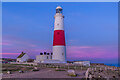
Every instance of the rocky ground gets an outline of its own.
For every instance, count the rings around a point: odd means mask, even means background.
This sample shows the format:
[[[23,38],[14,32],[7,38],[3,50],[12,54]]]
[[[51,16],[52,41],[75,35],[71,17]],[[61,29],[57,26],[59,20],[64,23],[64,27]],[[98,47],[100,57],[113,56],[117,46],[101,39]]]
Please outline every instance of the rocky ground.
[[[120,68],[115,67],[103,66],[96,66],[84,67],[80,66],[76,65],[78,66],[69,65],[65,66],[53,65],[40,65],[36,66],[30,65],[22,65],[18,64],[20,65],[12,64],[3,64],[3,69],[2,67],[3,75],[2,77],[5,78],[86,78],[86,73],[87,75],[87,77],[90,78],[119,78],[120,76]],[[75,73],[77,75],[71,75],[73,76],[68,75],[68,73],[69,75],[68,70],[72,70],[74,71],[73,74]],[[23,73],[19,73],[19,71],[23,71]],[[8,71],[12,73],[10,74],[6,73],[9,72]],[[88,70],[89,67],[89,72]]]

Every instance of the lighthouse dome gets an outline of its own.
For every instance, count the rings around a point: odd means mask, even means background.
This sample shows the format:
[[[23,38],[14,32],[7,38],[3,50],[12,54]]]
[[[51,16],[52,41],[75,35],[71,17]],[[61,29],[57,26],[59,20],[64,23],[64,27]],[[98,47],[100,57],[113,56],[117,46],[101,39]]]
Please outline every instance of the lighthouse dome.
[[[59,6],[58,5],[56,9],[63,9]]]

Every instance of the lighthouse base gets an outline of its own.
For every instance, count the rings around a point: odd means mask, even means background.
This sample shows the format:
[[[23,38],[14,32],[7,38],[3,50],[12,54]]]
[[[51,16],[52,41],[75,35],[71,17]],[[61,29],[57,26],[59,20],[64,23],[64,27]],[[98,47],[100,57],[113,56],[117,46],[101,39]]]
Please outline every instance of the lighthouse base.
[[[66,47],[64,46],[53,46],[53,51],[52,60],[58,60],[58,61],[66,63]]]

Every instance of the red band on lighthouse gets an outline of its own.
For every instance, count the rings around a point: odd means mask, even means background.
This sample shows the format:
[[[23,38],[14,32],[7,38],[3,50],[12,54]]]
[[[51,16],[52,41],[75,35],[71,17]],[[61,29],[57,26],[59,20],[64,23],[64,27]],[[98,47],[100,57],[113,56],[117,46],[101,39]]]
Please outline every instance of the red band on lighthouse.
[[[53,46],[57,46],[60,45],[65,46],[65,35],[64,30],[55,30],[54,33]]]

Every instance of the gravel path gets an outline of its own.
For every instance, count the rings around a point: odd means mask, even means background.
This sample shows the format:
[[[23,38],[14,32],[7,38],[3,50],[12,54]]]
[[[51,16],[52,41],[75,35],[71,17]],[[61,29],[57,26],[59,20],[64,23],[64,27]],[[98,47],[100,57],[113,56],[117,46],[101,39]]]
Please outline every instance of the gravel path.
[[[71,77],[67,75],[67,71],[55,71],[55,69],[51,68],[45,68],[47,69],[42,69],[39,71],[33,72],[19,73],[7,74],[3,74],[3,78],[71,78]],[[78,71],[75,71],[79,76],[73,78],[84,78],[85,76],[84,75],[85,71],[84,71],[76,70]]]

